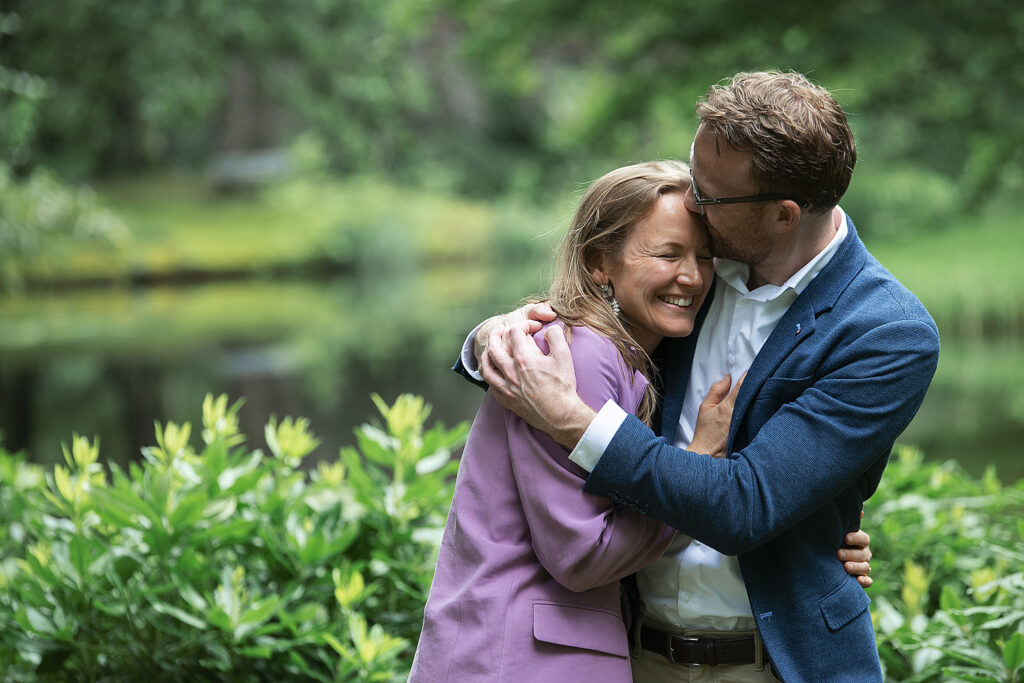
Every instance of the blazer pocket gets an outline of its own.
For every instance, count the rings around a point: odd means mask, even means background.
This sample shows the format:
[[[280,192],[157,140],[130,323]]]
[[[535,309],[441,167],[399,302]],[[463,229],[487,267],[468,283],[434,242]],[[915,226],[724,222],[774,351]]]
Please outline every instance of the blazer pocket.
[[[590,606],[538,600],[533,602],[534,637],[540,641],[570,647],[587,649],[628,658],[629,653],[625,628],[620,615],[614,611]]]
[[[796,399],[805,390],[812,385],[814,380],[813,375],[801,378],[771,377],[765,380],[756,397],[755,402],[769,401],[773,405],[781,405]]]
[[[823,598],[820,603],[820,609],[826,624],[830,631],[836,631],[849,623],[866,611],[870,603],[870,599],[860,584],[855,581],[847,579],[837,588]]]

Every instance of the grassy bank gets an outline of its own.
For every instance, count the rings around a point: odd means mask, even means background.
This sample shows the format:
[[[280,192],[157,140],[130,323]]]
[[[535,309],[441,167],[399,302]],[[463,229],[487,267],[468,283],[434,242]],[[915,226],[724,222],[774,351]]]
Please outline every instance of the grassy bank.
[[[967,338],[998,335],[1019,336],[1024,330],[1024,270],[1020,266],[1020,257],[1024,252],[1024,233],[1019,226],[1019,207],[1004,203],[966,217],[947,228],[869,241],[868,245],[877,258],[916,294],[926,305],[944,334]]]
[[[217,195],[195,178],[172,178],[112,182],[98,188],[108,205],[131,227],[134,239],[115,267],[157,274],[177,271],[270,273],[281,270],[300,272],[329,270],[347,272],[430,265],[508,257],[510,253],[529,254],[538,212],[532,208],[505,203],[486,203],[409,189],[370,177],[342,182],[320,179],[306,179],[284,182],[250,194]],[[93,273],[102,272],[96,254],[85,253],[74,269]]]

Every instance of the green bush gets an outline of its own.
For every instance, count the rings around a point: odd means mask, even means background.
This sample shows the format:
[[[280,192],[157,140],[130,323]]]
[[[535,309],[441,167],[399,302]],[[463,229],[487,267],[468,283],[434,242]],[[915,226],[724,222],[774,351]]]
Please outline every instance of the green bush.
[[[0,292],[17,289],[23,286],[26,279],[32,277],[60,278],[66,275],[66,267],[73,259],[75,250],[85,245],[96,245],[108,251],[127,240],[131,234],[116,215],[101,205],[93,191],[87,187],[75,187],[67,185],[51,172],[38,168],[25,180],[16,179],[7,165],[0,161]]]
[[[991,467],[979,481],[967,475],[956,462],[924,463],[920,450],[897,446],[876,495],[869,501],[864,525],[872,534],[874,586],[869,591],[880,653],[888,679],[903,681],[1021,681],[1024,653],[1024,481],[1003,488]]]
[[[192,450],[190,425],[157,425],[157,444],[126,471],[100,466],[98,445],[77,435],[65,453],[67,463],[46,471],[0,449],[0,647],[0,674],[4,681],[193,680],[400,680],[409,669],[457,466],[451,452],[465,441],[468,426],[423,428],[431,408],[421,399],[403,394],[391,407],[375,396],[384,424],[358,428],[356,446],[306,472],[300,466],[317,443],[304,419],[272,420],[265,430],[269,453],[245,448],[237,424],[238,403],[229,408],[226,397],[207,397],[203,407],[202,450]],[[954,463],[926,463],[917,449],[897,447],[879,490],[869,502],[865,526],[873,535],[873,617],[888,681],[1019,681],[1024,663],[1024,481],[1004,488],[991,471],[975,480]]]
[[[403,394],[391,407],[375,396],[386,427],[365,425],[357,431],[358,445],[307,472],[299,468],[317,443],[304,419],[271,420],[265,431],[270,453],[245,449],[236,418],[240,402],[229,408],[225,396],[203,402],[202,450],[193,450],[191,425],[157,424],[156,446],[144,450],[144,462],[104,472],[97,444],[77,435],[64,453],[67,463],[48,472],[0,450],[0,635],[0,670],[4,681],[191,680],[393,680],[407,672],[433,568],[437,534],[424,531],[443,525],[452,490],[449,480],[457,465],[451,453],[464,442],[467,426],[423,428],[430,409],[421,399]]]

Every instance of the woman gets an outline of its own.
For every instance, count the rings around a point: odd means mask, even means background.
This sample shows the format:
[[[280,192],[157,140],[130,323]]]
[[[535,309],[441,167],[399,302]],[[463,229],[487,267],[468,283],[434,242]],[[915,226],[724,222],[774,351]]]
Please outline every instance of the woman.
[[[488,395],[475,419],[461,463],[410,681],[630,681],[629,649],[620,609],[619,580],[659,558],[675,533],[640,512],[582,492],[583,471],[570,461],[566,450],[500,406]],[[652,162],[619,168],[594,182],[583,197],[559,253],[558,272],[547,299],[567,331],[581,398],[596,409],[610,399],[649,422],[657,406],[650,355],[663,337],[688,336],[711,284],[713,268],[706,230],[682,205],[689,182],[689,169],[679,162]],[[718,435],[700,418],[694,438],[708,453],[725,450]],[[543,331],[535,337],[546,352]]]

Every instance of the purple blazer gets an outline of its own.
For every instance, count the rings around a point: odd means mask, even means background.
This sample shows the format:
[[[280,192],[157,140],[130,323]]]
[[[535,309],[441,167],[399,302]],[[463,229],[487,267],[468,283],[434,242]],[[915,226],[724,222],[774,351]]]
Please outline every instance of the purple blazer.
[[[629,651],[621,612],[618,581],[660,557],[675,531],[641,514],[582,491],[586,473],[568,459],[568,451],[497,404],[488,393],[474,421],[463,454],[410,678],[413,683],[488,681],[631,681]],[[647,383],[643,375],[629,371],[612,342],[585,327],[572,328],[570,343],[580,397],[596,410],[609,399],[634,413]],[[541,332],[534,337],[545,352],[548,348]]]

